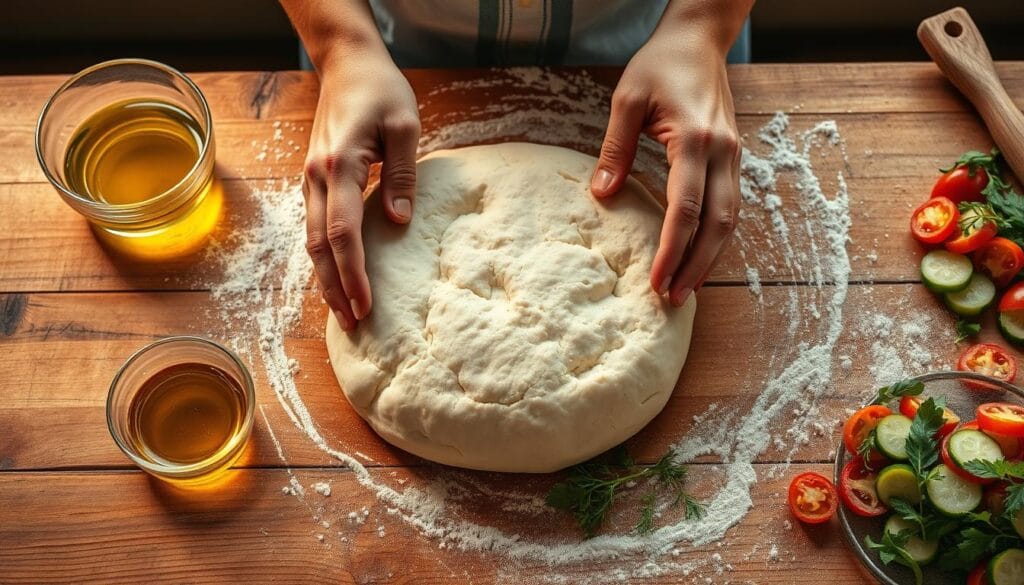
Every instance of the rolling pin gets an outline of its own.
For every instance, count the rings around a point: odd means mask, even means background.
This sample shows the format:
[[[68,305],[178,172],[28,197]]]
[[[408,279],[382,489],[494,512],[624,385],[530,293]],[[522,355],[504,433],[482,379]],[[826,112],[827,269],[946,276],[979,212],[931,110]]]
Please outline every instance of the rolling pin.
[[[1006,161],[1018,179],[1024,180],[1024,114],[1016,107],[998,78],[989,50],[975,24],[965,9],[957,7],[925,19],[918,27],[917,34],[919,40],[932,59],[946,76],[968,99],[978,111]]]

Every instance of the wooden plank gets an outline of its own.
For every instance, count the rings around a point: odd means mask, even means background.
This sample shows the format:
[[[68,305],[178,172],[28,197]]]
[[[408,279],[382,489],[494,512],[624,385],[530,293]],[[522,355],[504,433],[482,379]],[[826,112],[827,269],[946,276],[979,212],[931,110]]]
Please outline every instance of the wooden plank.
[[[833,155],[814,159],[826,193],[834,192],[836,172],[842,171],[849,184],[853,224],[850,249],[854,280],[917,281],[920,249],[910,241],[906,228],[909,211],[928,194],[937,174],[936,169],[969,148],[986,148],[991,141],[972,114],[882,114],[836,116],[847,146],[848,164]],[[96,242],[85,221],[68,208],[48,184],[35,183],[26,185],[0,185],[0,207],[19,212],[0,214],[0,254],[7,262],[0,274],[0,291],[112,290],[196,288],[218,276],[209,263],[175,262],[153,265],[113,260]],[[272,140],[274,128],[269,121],[227,124],[237,134],[230,134],[218,171],[224,180],[228,209],[218,233],[221,238],[238,230],[254,217],[250,192],[270,183],[234,181],[235,177],[292,176],[301,170],[301,154],[267,165],[256,160],[265,140]],[[742,282],[745,278],[745,265],[735,249],[742,247],[749,251],[746,256],[765,281],[806,280],[786,271],[778,259],[756,252],[768,245],[763,226],[749,221],[739,229],[733,249],[710,276],[713,282]],[[39,173],[27,143],[17,148],[0,149],[0,172]],[[763,153],[755,133],[768,119],[766,115],[740,118],[750,149]],[[821,120],[819,116],[793,116],[793,134],[801,133]],[[779,191],[788,210],[797,208],[789,183],[783,180]],[[300,136],[284,139],[302,143],[306,126]],[[750,213],[764,217],[764,212],[754,208]],[[898,142],[886,138],[899,135]]]
[[[791,109],[797,106],[805,113],[892,112],[968,112],[970,108],[932,63],[860,63],[731,65],[728,70],[738,114],[752,114]],[[190,73],[210,104],[213,117],[219,121],[265,119],[304,119],[314,110],[318,89],[317,77],[311,71]],[[68,76],[0,76],[0,127],[34,122],[46,100]],[[414,70],[404,72],[421,100],[432,88],[455,83],[499,78],[504,74],[499,70],[464,69]],[[999,62],[996,68],[1009,94],[1020,104],[1024,97],[1024,62]],[[591,68],[556,70],[570,72],[586,71],[599,83],[611,87],[618,81],[619,68]]]
[[[4,584],[66,581],[72,574],[77,583],[279,582],[284,583],[393,583],[427,585],[454,585],[486,582],[547,583],[553,575],[571,582],[639,565],[636,560],[599,561],[557,567],[530,560],[511,561],[497,552],[464,552],[440,546],[386,512],[384,507],[345,470],[309,470],[296,473],[304,486],[320,480],[332,483],[332,495],[327,499],[309,490],[303,499],[281,495],[289,477],[281,470],[254,470],[234,473],[216,490],[175,491],[136,472],[80,473],[0,473],[0,508],[5,512],[0,527],[0,559]],[[790,475],[809,469],[829,473],[828,465],[796,465],[776,479],[763,478],[753,489],[753,510],[720,542],[694,548],[684,544],[670,562],[693,564],[693,569],[655,577],[626,578],[624,583],[726,582],[817,584],[826,573],[831,584],[870,583],[842,540],[836,522],[818,527],[790,526],[783,494]],[[520,534],[522,538],[574,543],[580,535],[560,513],[543,511],[539,517],[505,513],[493,515],[485,521]],[[475,474],[489,487],[543,494],[555,476],[530,477]],[[707,489],[717,470],[700,467],[691,480],[698,490]],[[609,528],[623,534],[634,520],[624,513]],[[363,524],[351,523],[346,516],[365,507],[370,512]],[[402,478],[421,483],[424,473],[396,470]],[[378,481],[388,481],[388,470],[373,472]],[[769,470],[759,465],[758,474],[763,477]],[[636,509],[624,501],[621,510]],[[771,560],[770,551],[775,549],[778,561]]]
[[[36,469],[129,466],[106,432],[105,399],[110,380],[127,355],[151,340],[171,334],[200,334],[223,340],[229,338],[207,293],[40,294],[0,296],[0,332],[0,396],[0,469]],[[777,375],[795,356],[797,342],[815,343],[822,338],[821,324],[805,315],[792,334],[785,333],[791,321],[784,308],[794,292],[802,303],[824,304],[813,287],[768,286],[759,302],[745,287],[707,287],[699,293],[700,306],[688,359],[675,393],[662,414],[631,442],[631,448],[643,461],[652,461],[694,427],[693,417],[715,405],[719,413],[747,414],[769,375]],[[769,449],[758,461],[828,461],[845,410],[864,402],[875,387],[871,355],[878,328],[870,320],[879,312],[901,323],[916,310],[929,317],[927,350],[933,354],[932,367],[953,362],[959,349],[952,343],[953,319],[921,285],[854,286],[845,307],[847,330],[834,352],[834,387],[822,402],[820,416],[826,425],[811,434],[809,445],[795,443],[783,433],[794,422],[796,403],[786,408],[770,428],[786,445]],[[349,452],[360,451],[376,465],[417,464],[418,460],[383,443],[347,405],[328,364],[322,333],[326,308],[310,292],[300,324],[286,339],[286,347],[302,367],[296,378],[302,397],[327,440]],[[257,381],[257,397],[293,466],[337,465],[289,422],[271,390],[257,355],[247,357]],[[241,465],[268,466],[281,464],[261,416],[257,418],[252,446]],[[982,339],[997,340],[996,327],[988,322]],[[853,357],[849,371],[838,366],[843,355]],[[910,361],[908,349],[892,349],[899,359]]]

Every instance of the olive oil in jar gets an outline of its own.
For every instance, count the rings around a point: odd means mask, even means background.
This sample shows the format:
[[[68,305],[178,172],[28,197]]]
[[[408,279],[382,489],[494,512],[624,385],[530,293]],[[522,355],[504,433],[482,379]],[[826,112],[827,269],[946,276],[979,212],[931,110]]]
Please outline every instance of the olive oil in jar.
[[[106,205],[123,206],[173,198],[181,202],[142,219],[136,224],[102,224],[96,234],[116,250],[139,259],[159,260],[188,255],[200,249],[220,218],[223,196],[219,184],[214,180],[212,163],[200,164],[204,151],[204,143],[213,138],[204,134],[202,125],[185,109],[157,99],[137,99],[117,102],[105,107],[88,117],[74,132],[64,156],[64,175],[69,187],[81,196]]]
[[[247,405],[245,393],[237,380],[216,366],[198,363],[182,363],[167,367],[154,374],[140,387],[129,406],[128,415],[128,436],[138,453],[156,463],[173,466],[188,466],[221,457],[231,446],[232,439],[243,430]]]

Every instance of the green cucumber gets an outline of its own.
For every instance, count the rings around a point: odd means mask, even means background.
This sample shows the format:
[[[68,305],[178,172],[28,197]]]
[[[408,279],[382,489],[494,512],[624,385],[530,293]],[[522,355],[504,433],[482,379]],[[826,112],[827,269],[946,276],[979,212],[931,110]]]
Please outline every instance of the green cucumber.
[[[975,316],[980,314],[991,305],[996,295],[996,288],[992,281],[984,275],[979,273],[973,273],[966,288],[960,291],[945,293],[944,298],[946,305],[957,314],[965,316]]]
[[[997,461],[1005,458],[999,445],[996,441],[984,433],[974,429],[963,429],[955,432],[949,436],[947,445],[950,458],[962,469],[967,461],[977,460]]]
[[[990,560],[986,575],[990,585],[1024,585],[1024,550],[1016,548],[1010,548],[996,555]]]
[[[971,276],[973,272],[973,266],[970,258],[944,250],[934,250],[927,253],[922,259],[920,269],[923,282],[931,290],[938,293],[953,292],[963,290],[969,285]]]
[[[964,515],[975,509],[982,502],[982,490],[980,485],[968,481],[955,474],[945,464],[938,464],[932,473],[932,478],[927,484],[926,490],[930,501],[940,512],[948,516],[956,517]]]
[[[897,461],[907,460],[906,443],[912,422],[908,417],[898,414],[892,414],[881,419],[875,429],[875,445],[882,454],[891,459]]]
[[[910,537],[903,549],[920,565],[926,565],[935,559],[937,555],[939,546],[938,540],[924,540],[917,536],[918,532],[918,526],[910,521],[906,520],[898,515],[891,515],[884,525],[884,532],[888,533],[897,534],[907,530],[913,531],[915,535]]]
[[[999,312],[998,321],[999,328],[1004,338],[1012,344],[1020,346],[1024,345],[1024,310],[1016,310],[1012,311]]]
[[[876,491],[879,498],[885,505],[889,505],[891,498],[898,498],[916,506],[921,500],[921,493],[916,475],[911,467],[905,464],[892,464],[882,469],[876,479]]]

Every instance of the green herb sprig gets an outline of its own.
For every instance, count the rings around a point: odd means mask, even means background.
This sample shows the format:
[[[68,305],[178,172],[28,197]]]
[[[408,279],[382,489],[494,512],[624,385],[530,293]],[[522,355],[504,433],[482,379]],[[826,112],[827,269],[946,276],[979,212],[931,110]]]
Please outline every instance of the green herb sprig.
[[[962,319],[957,319],[956,324],[956,335],[954,343],[959,343],[967,339],[975,336],[979,334],[981,330],[981,323],[973,322]]]
[[[876,551],[884,565],[888,565],[894,562],[909,568],[914,573],[916,585],[923,585],[923,576],[920,566],[907,551],[905,547],[910,538],[913,534],[913,530],[905,530],[898,533],[884,532],[879,542],[875,542],[869,535],[865,535],[865,543],[869,550]]]
[[[909,463],[918,479],[919,485],[922,490],[933,474],[935,470],[929,471],[938,462],[938,442],[935,436],[943,424],[944,406],[944,399],[931,397],[921,403],[910,427],[906,443],[906,451]]]
[[[1007,481],[1006,494],[1003,516],[1012,521],[1018,512],[1024,508],[1024,482],[1024,462],[1014,462],[1003,460],[994,461],[977,459],[968,461],[964,465],[964,469],[977,477],[984,479],[995,479]]]

